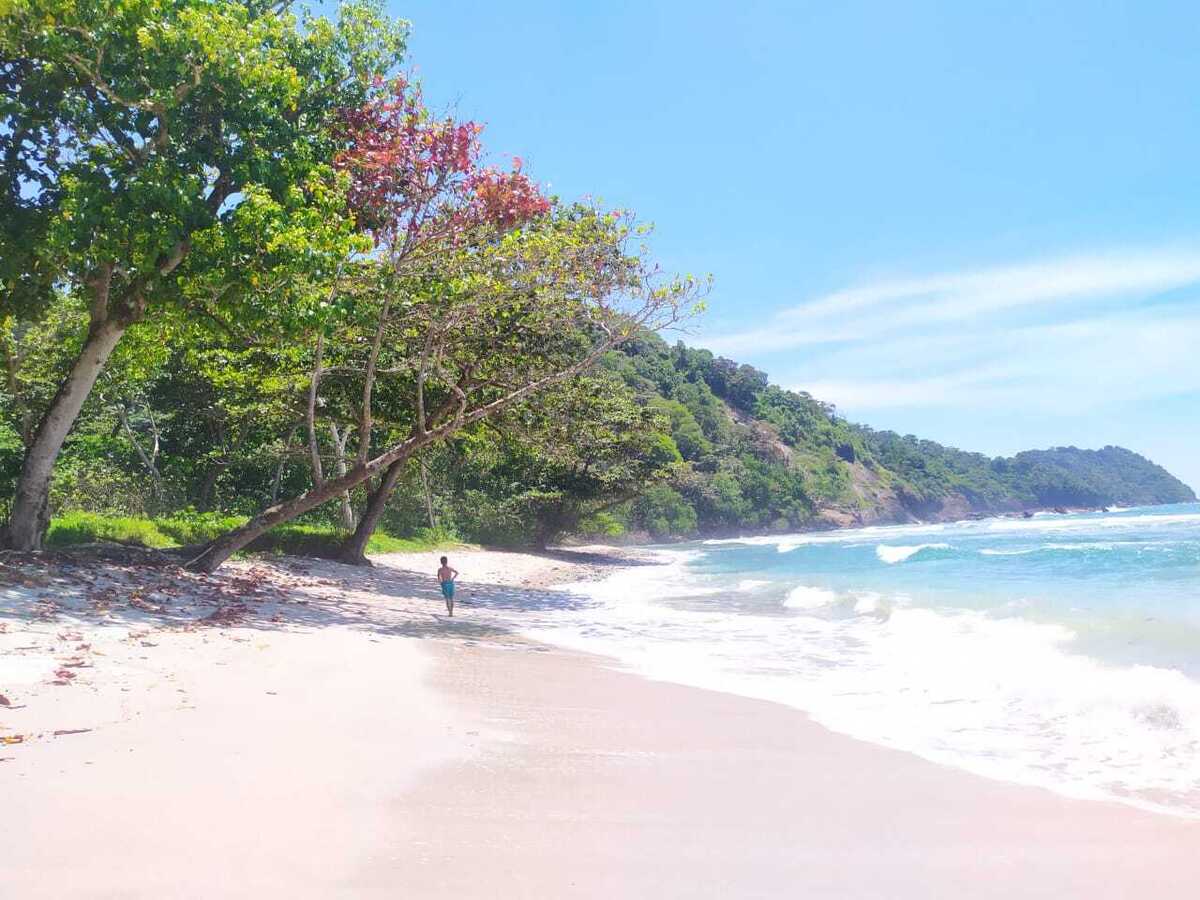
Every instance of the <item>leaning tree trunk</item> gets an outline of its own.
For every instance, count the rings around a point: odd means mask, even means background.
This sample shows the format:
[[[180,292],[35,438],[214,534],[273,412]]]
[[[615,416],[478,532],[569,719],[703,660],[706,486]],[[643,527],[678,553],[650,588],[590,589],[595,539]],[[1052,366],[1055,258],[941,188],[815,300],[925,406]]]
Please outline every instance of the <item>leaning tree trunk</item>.
[[[550,385],[560,382],[594,364],[601,354],[615,345],[609,342],[591,352],[587,357],[568,368],[529,383],[466,414],[461,406],[455,415],[434,429],[413,437],[366,464],[358,462],[344,476],[329,480],[300,496],[268,508],[245,524],[226,533],[204,546],[197,556],[186,564],[189,569],[204,572],[213,572],[232,555],[245,547],[276,525],[294,518],[394,467],[397,476],[403,463],[429,445],[445,439],[456,431],[472,423],[497,414]],[[373,530],[378,518],[373,523],[364,515],[365,523],[360,523],[360,530],[366,526]],[[358,546],[365,549],[365,539]]]
[[[238,528],[233,529],[207,544],[202,549],[186,566],[194,571],[213,572],[232,555],[241,550],[275,526],[292,519],[336,497],[342,492],[359,484],[373,473],[369,468],[355,465],[344,477],[327,480],[319,487],[315,487],[303,495],[271,506]]]
[[[91,329],[76,360],[41,421],[26,452],[3,541],[9,548],[27,551],[40,550],[49,522],[49,488],[54,466],[64,442],[106,362],[126,330],[126,326],[118,321],[106,320]]]
[[[372,565],[366,555],[366,548],[371,537],[377,527],[401,473],[407,462],[407,458],[402,458],[389,466],[376,489],[370,492],[366,506],[355,530],[344,542],[338,556],[339,560],[348,564],[367,566]]]

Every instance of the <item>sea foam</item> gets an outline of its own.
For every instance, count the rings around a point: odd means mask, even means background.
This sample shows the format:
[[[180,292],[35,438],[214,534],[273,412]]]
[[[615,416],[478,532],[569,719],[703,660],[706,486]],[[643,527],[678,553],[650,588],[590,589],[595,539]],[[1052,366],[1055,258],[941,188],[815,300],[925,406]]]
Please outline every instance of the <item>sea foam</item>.
[[[619,570],[606,581],[579,584],[564,592],[561,606],[540,602],[527,610],[474,610],[546,640],[607,655],[646,676],[768,699],[800,708],[831,729],[990,777],[1040,786],[1074,797],[1105,799],[1200,819],[1200,667],[1193,652],[1200,638],[1200,597],[1195,588],[1200,554],[1200,504],[1169,511],[874,528],[721,542],[665,552],[660,565]],[[925,550],[940,561],[936,566],[918,565]]]
[[[802,586],[797,586],[790,591],[783,602],[784,607],[795,609],[815,609],[831,605],[837,601],[837,596],[835,592],[818,587]]]
[[[934,549],[945,550],[951,549],[949,544],[940,542],[936,543],[928,543],[909,546],[878,545],[875,549],[876,556],[884,563],[895,564],[908,559],[924,550]]]

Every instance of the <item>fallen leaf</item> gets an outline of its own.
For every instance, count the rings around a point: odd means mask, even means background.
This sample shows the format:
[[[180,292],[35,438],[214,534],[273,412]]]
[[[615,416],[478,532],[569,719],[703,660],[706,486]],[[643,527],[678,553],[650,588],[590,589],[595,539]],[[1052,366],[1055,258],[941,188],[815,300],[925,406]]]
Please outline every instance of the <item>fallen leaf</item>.
[[[4,736],[0,736],[0,744],[9,745],[23,743],[25,739],[24,735],[17,734],[19,735]]]
[[[4,695],[0,694],[0,706],[4,706],[6,707],[11,706],[11,701]]]

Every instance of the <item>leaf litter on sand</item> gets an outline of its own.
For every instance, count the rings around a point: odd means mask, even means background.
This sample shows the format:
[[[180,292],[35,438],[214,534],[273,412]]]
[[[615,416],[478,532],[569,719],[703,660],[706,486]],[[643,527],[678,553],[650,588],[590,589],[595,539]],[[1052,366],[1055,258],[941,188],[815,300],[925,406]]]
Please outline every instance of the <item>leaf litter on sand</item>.
[[[209,629],[222,630],[229,640],[246,640],[230,629],[260,621],[284,627],[290,618],[286,609],[301,610],[321,601],[304,595],[310,590],[336,591],[350,583],[344,579],[331,579],[286,559],[268,564],[244,565],[216,575],[193,574],[178,567],[41,555],[34,558],[0,557],[0,583],[16,587],[0,600],[0,613],[13,616],[0,622],[0,631],[7,636],[0,652],[30,655],[47,663],[35,682],[46,688],[35,688],[19,702],[36,706],[41,692],[52,686],[104,687],[78,670],[96,667],[103,656],[115,661],[119,669],[130,647],[161,648],[160,637],[173,632]],[[53,732],[20,735],[6,744],[51,737]],[[14,703],[6,696],[0,710]],[[129,686],[118,686],[121,693],[129,693]],[[78,729],[58,729],[71,735]]]

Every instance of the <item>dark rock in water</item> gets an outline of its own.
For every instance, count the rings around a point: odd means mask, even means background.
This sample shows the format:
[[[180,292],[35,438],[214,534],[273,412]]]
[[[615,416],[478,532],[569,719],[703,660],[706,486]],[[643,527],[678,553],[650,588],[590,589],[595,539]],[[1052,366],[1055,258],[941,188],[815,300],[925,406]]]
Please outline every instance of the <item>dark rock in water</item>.
[[[1067,514],[1068,510],[1064,507],[1060,506],[1057,506],[1052,509],[1057,514]]]
[[[1029,519],[1033,518],[1034,514],[1033,512],[1027,510],[1022,512],[1022,518]]]

